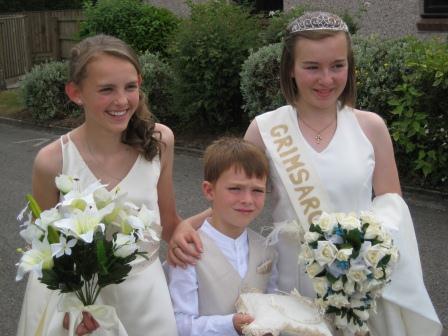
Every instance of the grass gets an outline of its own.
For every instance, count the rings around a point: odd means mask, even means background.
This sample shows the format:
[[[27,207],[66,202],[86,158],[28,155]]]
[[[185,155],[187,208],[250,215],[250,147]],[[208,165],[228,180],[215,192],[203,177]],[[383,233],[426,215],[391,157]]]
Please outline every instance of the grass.
[[[10,90],[0,91],[0,116],[5,117],[11,117],[25,110],[25,106],[21,100],[20,93],[20,89],[12,89]]]

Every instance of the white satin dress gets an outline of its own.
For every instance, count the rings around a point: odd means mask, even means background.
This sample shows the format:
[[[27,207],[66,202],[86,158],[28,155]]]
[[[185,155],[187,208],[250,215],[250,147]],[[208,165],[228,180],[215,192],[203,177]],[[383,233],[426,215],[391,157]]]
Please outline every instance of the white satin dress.
[[[373,147],[361,128],[352,109],[345,108],[338,111],[337,118],[337,128],[333,137],[327,147],[321,152],[315,151],[305,140],[298,127],[294,125],[308,150],[308,156],[322,183],[327,192],[328,199],[335,212],[356,212],[373,209],[372,196],[372,182],[375,165],[375,155]],[[378,314],[370,320],[371,334],[375,336],[402,336],[419,335],[419,331],[409,329],[415,329],[415,321],[428,321],[428,325],[420,322],[435,332],[426,335],[437,335],[440,323],[438,319],[422,281],[418,280],[420,286],[415,295],[417,302],[421,302],[421,308],[417,304],[412,307],[401,308],[401,304],[392,303],[383,299],[378,300]],[[303,295],[311,297],[316,296],[310,280],[305,271],[302,263],[296,267],[299,248],[295,242],[284,240],[277,247],[279,254],[278,266],[279,278],[278,285],[281,290],[288,292],[295,288]],[[267,149],[271,170],[273,209],[273,221],[278,222],[294,220],[298,220],[287,194],[286,190]],[[282,113],[291,113],[297,122],[296,111],[291,107],[284,106],[278,110]],[[421,270],[416,242],[412,248],[418,262],[414,269]],[[415,235],[411,220],[409,215],[410,229],[406,231],[415,242]],[[398,243],[408,244],[407,236]],[[275,118],[276,111],[272,111],[270,118]],[[418,316],[426,316],[422,319],[414,318]],[[396,289],[401,284],[395,283]]]
[[[134,267],[124,282],[117,285],[110,285],[102,289],[98,298],[97,302],[115,307],[118,316],[129,336],[152,335],[177,335],[176,323],[165,276],[159,258],[150,263],[143,260]],[[53,304],[47,304],[55,301],[56,292],[49,290],[37,280],[35,276],[31,275],[28,281],[21,312],[17,335],[24,336],[46,335],[46,325],[49,319],[55,320],[56,309]],[[126,192],[130,201],[139,206],[144,204],[148,209],[158,211],[158,204],[157,185],[160,174],[160,161],[157,155],[150,163],[140,154],[126,177],[117,186],[122,192]],[[63,174],[78,177],[82,182],[81,189],[97,180],[84,161],[75,145],[68,135],[61,138],[63,158]],[[150,254],[160,246],[144,246]],[[59,314],[61,319],[60,324],[62,329],[63,314]],[[61,336],[67,332],[61,329]]]

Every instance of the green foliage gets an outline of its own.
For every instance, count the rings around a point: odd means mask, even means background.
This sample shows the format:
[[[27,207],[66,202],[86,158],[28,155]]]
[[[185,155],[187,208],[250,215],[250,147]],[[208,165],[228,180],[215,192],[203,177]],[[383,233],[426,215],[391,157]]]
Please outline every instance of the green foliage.
[[[142,69],[142,74],[143,80],[141,89],[146,95],[151,112],[155,115],[160,122],[172,125],[176,122],[175,115],[173,112],[173,98],[172,89],[174,81],[174,75],[170,66],[165,63],[156,55],[150,53],[150,52],[146,52],[139,57]]]
[[[435,40],[429,41],[422,41],[409,37],[396,40],[381,40],[375,37],[366,39],[356,39],[354,49],[356,54],[357,66],[358,101],[361,108],[380,113],[390,126],[390,133],[396,145],[396,155],[401,175],[411,181],[436,187],[443,187],[447,185],[448,153],[448,137],[447,133],[448,125],[446,114],[448,103],[446,92],[448,85],[448,45]]]
[[[50,62],[34,66],[30,72],[26,74],[22,83],[22,96],[25,106],[30,112],[33,118],[37,121],[44,121],[52,119],[59,119],[72,116],[76,116],[80,114],[80,108],[69,100],[65,93],[65,84],[67,81],[67,64],[62,62]]]
[[[274,15],[267,20],[269,20],[265,28],[260,33],[261,40],[264,45],[281,42],[282,39],[286,30],[287,25],[295,18],[300,16],[306,11],[311,9],[311,7],[304,5],[300,5],[295,7],[288,11],[276,11]]]
[[[288,11],[280,12],[275,12],[275,15],[271,17],[265,29],[260,34],[263,44],[268,44],[280,42],[284,36],[287,26],[293,19],[302,15],[305,11],[324,10],[337,14],[345,21],[351,34],[355,34],[359,30],[360,26],[359,22],[365,9],[360,9],[353,15],[346,11],[341,11],[332,7],[327,8],[315,7],[308,5],[299,5]]]
[[[135,51],[140,52],[149,51],[166,56],[166,51],[170,40],[178,25],[179,21],[173,13],[166,9],[147,5],[138,0],[99,0],[95,5],[86,2],[84,10],[85,20],[81,25],[80,36],[84,37],[103,33],[117,37],[128,43]]]
[[[244,101],[244,109],[250,120],[257,115],[277,108],[285,104],[285,100],[280,89],[280,76],[279,74],[282,43],[276,43],[260,48],[258,51],[251,54],[244,63],[241,72],[241,90]]]
[[[183,22],[175,39],[172,51],[172,62],[177,76],[176,81],[176,96],[177,110],[182,121],[196,127],[207,127],[212,130],[222,130],[235,126],[244,127],[245,121],[241,112],[242,98],[239,90],[240,84],[239,74],[242,64],[249,54],[249,50],[257,46],[258,23],[243,7],[224,1],[211,1],[203,4],[191,4],[191,18]]]

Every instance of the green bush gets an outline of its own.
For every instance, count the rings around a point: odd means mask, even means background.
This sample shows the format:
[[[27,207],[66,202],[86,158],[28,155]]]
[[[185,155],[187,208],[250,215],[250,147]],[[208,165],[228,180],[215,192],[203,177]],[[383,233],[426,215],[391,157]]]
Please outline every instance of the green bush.
[[[168,45],[178,25],[179,21],[173,13],[166,9],[147,5],[138,0],[99,0],[95,5],[86,1],[84,10],[85,20],[81,23],[80,36],[84,37],[103,33],[117,37],[128,43],[135,51],[140,52],[148,51],[166,56]]]
[[[249,54],[249,50],[257,46],[258,23],[255,18],[249,16],[247,10],[240,6],[224,1],[212,1],[202,4],[191,4],[191,18],[183,22],[175,39],[172,51],[172,61],[176,76],[176,92],[177,112],[184,125],[186,123],[196,127],[206,127],[212,130],[221,130],[236,127],[244,127],[246,122],[241,111],[242,100],[240,90],[240,83],[239,74],[242,64]]]
[[[285,104],[285,100],[281,92],[280,85],[280,77],[279,72],[282,47],[282,43],[276,43],[261,48],[256,52],[252,53],[243,64],[241,75],[241,90],[244,101],[244,109],[250,119],[261,113],[275,109]]]
[[[150,52],[146,52],[139,57],[142,69],[142,74],[143,80],[141,89],[147,97],[151,112],[156,116],[159,121],[170,125],[174,125],[176,121],[172,106],[173,102],[172,88],[174,80],[174,76],[170,66],[165,63],[156,55],[150,53]]]
[[[30,72],[26,74],[21,86],[23,100],[26,107],[30,112],[33,118],[38,121],[45,121],[53,119],[60,119],[65,117],[76,116],[80,114],[80,108],[69,100],[65,93],[65,84],[67,81],[67,63],[61,62],[50,62],[34,66]]]
[[[447,117],[448,105],[447,91],[448,87],[448,45],[435,40],[423,42],[415,39],[410,44],[406,60],[407,71],[403,73],[403,82],[395,88],[389,104],[393,109],[394,120],[391,125],[392,136],[399,145],[403,157],[411,158],[411,177],[417,177],[423,176],[427,183],[437,186],[448,185],[448,121]]]

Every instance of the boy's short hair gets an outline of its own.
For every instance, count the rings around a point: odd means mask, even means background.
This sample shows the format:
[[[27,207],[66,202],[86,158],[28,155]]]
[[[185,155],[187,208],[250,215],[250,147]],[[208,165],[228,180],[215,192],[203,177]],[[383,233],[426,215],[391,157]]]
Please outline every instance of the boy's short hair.
[[[203,159],[204,163],[204,180],[212,183],[216,182],[223,172],[232,167],[238,169],[242,169],[249,178],[254,176],[258,178],[268,177],[269,173],[269,162],[264,152],[253,144],[241,138],[233,137],[223,137],[216,140],[206,148]]]

